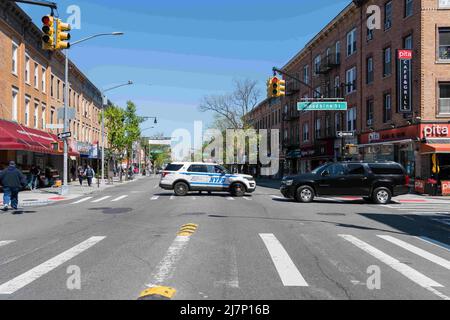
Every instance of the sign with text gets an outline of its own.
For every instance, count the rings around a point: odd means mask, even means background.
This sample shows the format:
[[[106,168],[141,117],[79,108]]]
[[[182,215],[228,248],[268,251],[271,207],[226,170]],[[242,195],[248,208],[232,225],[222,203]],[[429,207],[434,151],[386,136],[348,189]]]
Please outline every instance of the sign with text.
[[[58,134],[58,139],[63,140],[63,139],[67,139],[71,137],[71,132],[64,132],[66,133],[62,133]]]
[[[442,181],[442,195],[445,196],[450,196],[450,181]]]
[[[348,108],[347,102],[299,102],[297,106],[299,112],[300,111],[346,111]]]
[[[412,113],[412,55],[413,57],[412,50],[397,50],[398,72],[398,87],[397,91],[398,101],[398,109],[399,113]]]
[[[355,133],[352,131],[338,131],[337,133],[337,137],[341,138],[346,137],[354,137]]]

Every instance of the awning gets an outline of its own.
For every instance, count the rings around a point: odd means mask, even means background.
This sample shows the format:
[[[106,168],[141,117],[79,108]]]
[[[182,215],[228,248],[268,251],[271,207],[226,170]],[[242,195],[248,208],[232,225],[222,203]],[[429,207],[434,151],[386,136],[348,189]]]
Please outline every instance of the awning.
[[[450,154],[450,144],[422,144],[421,149],[421,153],[424,154]]]

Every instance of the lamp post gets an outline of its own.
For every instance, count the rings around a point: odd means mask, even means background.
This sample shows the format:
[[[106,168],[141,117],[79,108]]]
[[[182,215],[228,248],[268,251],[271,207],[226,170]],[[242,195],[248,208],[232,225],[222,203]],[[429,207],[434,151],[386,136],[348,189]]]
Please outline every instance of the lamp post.
[[[68,132],[69,128],[68,121],[68,111],[69,105],[68,107],[69,100],[68,102],[69,90],[69,51],[67,48],[65,51],[65,79],[64,102],[64,132]],[[61,195],[65,195],[69,193],[68,184],[68,148],[67,139],[64,139],[64,170],[63,185],[61,188]],[[110,33],[101,33],[90,36],[71,43],[71,47],[78,44],[89,40],[97,37],[106,36],[119,36],[125,34],[122,32],[114,32]]]

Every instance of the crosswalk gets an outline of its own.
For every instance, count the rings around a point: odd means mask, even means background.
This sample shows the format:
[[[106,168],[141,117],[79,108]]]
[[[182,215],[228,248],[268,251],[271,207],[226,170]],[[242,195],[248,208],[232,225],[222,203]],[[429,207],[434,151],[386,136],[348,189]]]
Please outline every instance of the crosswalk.
[[[450,271],[450,262],[445,253],[450,251],[445,245],[434,240],[423,237],[404,237],[381,234],[368,235],[363,237],[347,234],[336,234],[336,241],[342,241],[342,248],[346,250],[352,249],[353,255],[355,249],[379,262],[393,272],[398,273],[404,277],[406,281],[411,281],[441,299],[450,300],[450,278],[441,276],[446,272]],[[288,252],[274,233],[261,233],[256,235],[257,241],[261,241],[263,246],[257,246],[263,249],[265,258],[258,262],[267,268],[271,268],[277,277],[274,281],[279,282],[280,288],[317,288],[321,271],[305,270],[306,264],[299,253],[294,251]],[[106,236],[93,236],[54,256],[36,266],[32,266],[27,270],[17,275],[12,279],[0,284],[0,295],[11,295],[30,285],[39,279],[48,279],[54,271],[66,263],[96,246],[101,242],[109,241]],[[160,264],[163,268],[157,274],[156,280],[173,276],[167,267],[170,261],[170,270],[175,270],[175,264],[182,258],[182,252],[188,245],[184,240],[177,250],[179,259],[174,259],[174,248],[169,248],[169,258],[164,258]],[[239,288],[238,269],[238,264],[235,262],[233,275],[232,288],[246,289]],[[422,263],[404,263],[404,253],[409,253],[421,260]],[[3,248],[14,245],[20,241],[8,240],[0,240],[0,256]],[[239,268],[247,268],[241,262]],[[434,279],[435,275],[441,275],[439,279]],[[391,250],[393,248],[401,249],[399,251]],[[387,246],[380,246],[383,242]],[[432,252],[434,248],[438,253]],[[360,279],[363,283],[366,279]],[[339,256],[334,258],[339,260]],[[195,241],[195,237],[191,241]]]

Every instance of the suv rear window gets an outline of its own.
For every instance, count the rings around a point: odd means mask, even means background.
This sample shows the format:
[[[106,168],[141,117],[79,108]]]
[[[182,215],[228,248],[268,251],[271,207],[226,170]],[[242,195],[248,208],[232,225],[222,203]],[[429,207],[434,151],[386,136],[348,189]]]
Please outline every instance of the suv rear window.
[[[169,164],[165,169],[165,171],[178,171],[184,166],[181,164]]]
[[[371,170],[374,174],[385,175],[403,175],[405,174],[403,170],[400,166],[396,165],[386,165],[370,164],[369,166]]]

